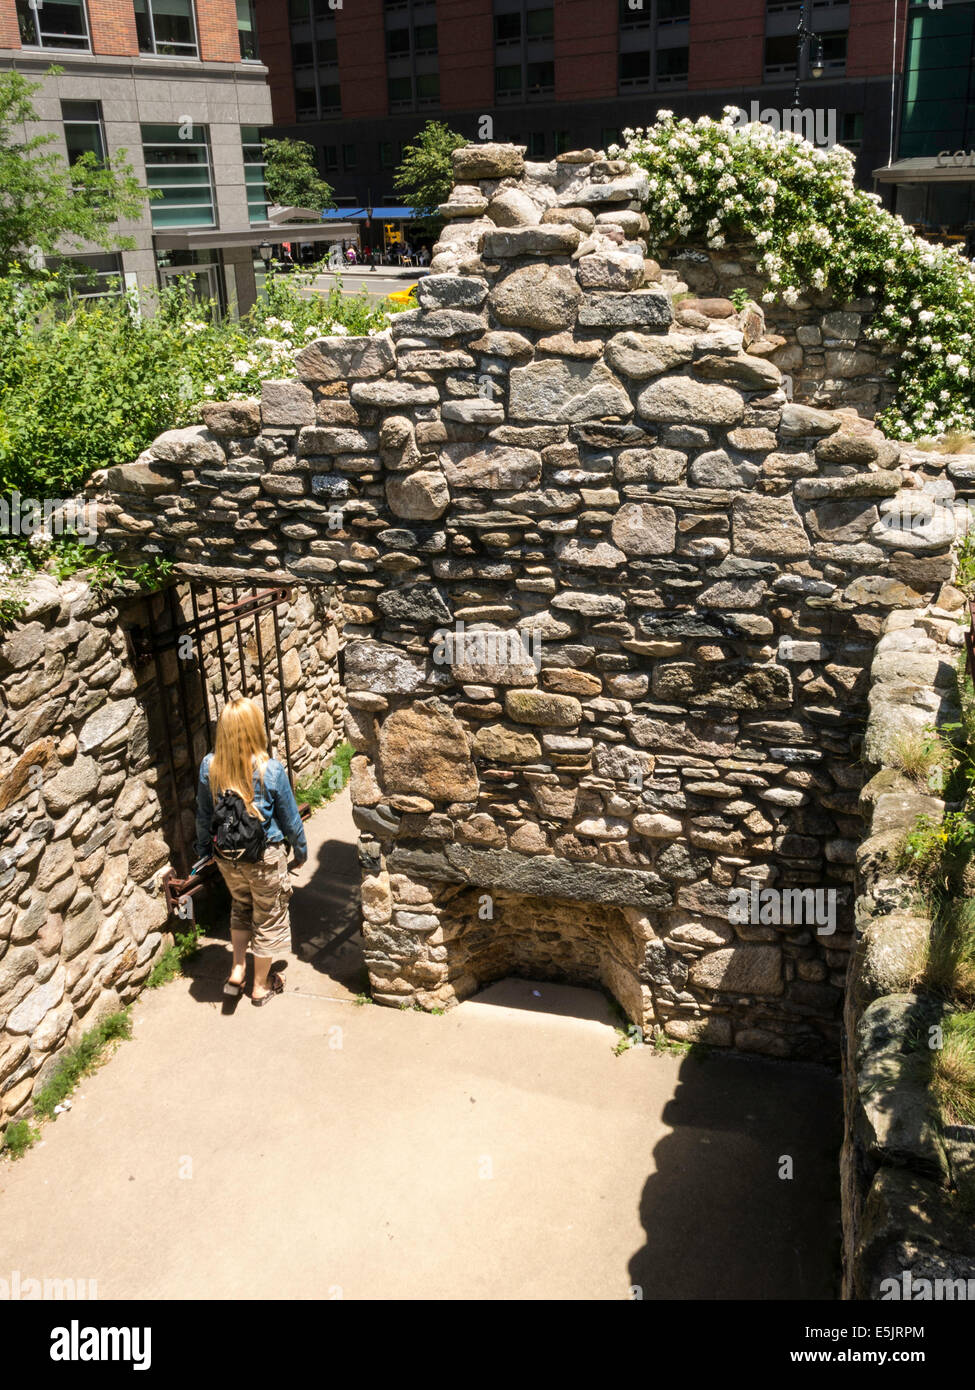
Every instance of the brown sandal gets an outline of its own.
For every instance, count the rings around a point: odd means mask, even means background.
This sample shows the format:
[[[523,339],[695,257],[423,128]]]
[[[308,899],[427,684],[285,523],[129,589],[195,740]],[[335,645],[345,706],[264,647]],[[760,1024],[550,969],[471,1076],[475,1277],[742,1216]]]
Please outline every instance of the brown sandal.
[[[274,997],[284,991],[284,979],[278,972],[274,972],[269,976],[268,983],[268,992],[259,998],[251,998],[251,1004],[257,1007],[262,1007]]]

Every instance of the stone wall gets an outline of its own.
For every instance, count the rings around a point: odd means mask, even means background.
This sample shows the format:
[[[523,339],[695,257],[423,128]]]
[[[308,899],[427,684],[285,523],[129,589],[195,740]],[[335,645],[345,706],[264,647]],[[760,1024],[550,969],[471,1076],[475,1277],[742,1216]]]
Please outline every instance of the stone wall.
[[[60,1050],[75,1043],[97,1017],[133,999],[163,944],[168,910],[154,883],[169,861],[159,794],[159,773],[150,747],[149,726],[119,621],[119,610],[78,580],[59,585],[43,578],[29,585],[25,616],[0,644],[0,820],[3,848],[0,876],[0,1126],[23,1113],[35,1088],[45,1080]]]
[[[42,577],[27,587],[25,616],[0,640],[0,1128],[23,1113],[63,1049],[73,1045],[98,1016],[131,1001],[141,989],[156,957],[168,942],[168,913],[159,880],[172,863],[178,871],[192,862],[197,767],[208,745],[198,653],[187,649],[183,662],[172,645],[155,662],[137,659],[127,634],[152,622],[160,639],[192,612],[188,590],[105,598],[77,579],[61,585]],[[295,773],[313,778],[342,736],[343,710],[336,658],[339,636],[327,592],[299,587],[280,617],[281,654]],[[224,630],[222,664],[214,633],[203,640],[202,668],[212,692],[221,691],[221,663],[232,695],[241,691],[241,652],[252,696],[260,656],[252,621],[242,629],[240,649],[230,630]],[[273,618],[261,617],[266,680],[275,752],[284,757]],[[182,708],[190,719],[190,747],[183,732]],[[222,589],[219,599],[228,604],[235,594]],[[179,820],[189,856],[181,854]]]
[[[891,404],[893,389],[890,373],[896,354],[867,335],[877,305],[870,297],[838,306],[828,294],[807,291],[793,306],[760,304],[764,315],[746,326],[746,350],[777,365],[786,376],[788,394],[797,402],[823,408],[854,407],[859,415],[871,419]],[[700,328],[702,318],[730,319],[735,309],[729,297],[738,289],[744,289],[759,303],[767,285],[757,268],[757,252],[747,245],[733,245],[718,249],[702,247],[677,248],[661,257],[661,265],[679,277],[688,294],[677,306],[677,321]]]
[[[373,338],[322,338],[296,354],[297,379],[265,383],[260,401],[206,406],[204,427],[167,433],[139,460],[98,480],[107,540],[125,550],[147,534],[185,569],[222,578],[311,577],[335,584],[345,612],[348,733],[357,749],[352,788],[363,869],[364,934],[374,997],[382,1003],[452,1004],[503,970],[603,981],[637,1023],[671,1035],[782,1056],[837,1057],[841,998],[852,937],[853,862],[863,830],[859,800],[869,664],[887,612],[928,601],[952,569],[943,504],[921,490],[936,466],[880,436],[852,405],[831,413],[787,401],[775,362],[744,350],[761,316],[688,318],[686,301],[671,302],[677,279],[645,256],[642,172],[623,164],[566,154],[550,165],[526,164],[515,146],[458,150],[446,226],[416,308]],[[730,892],[770,889],[834,893],[834,930],[772,917],[731,920]]]
[[[870,719],[863,753],[872,776],[862,793],[869,832],[857,855],[856,946],[846,998],[844,1076],[845,1134],[841,1165],[844,1227],[844,1297],[875,1300],[885,1293],[881,1281],[894,1279],[902,1293],[905,1270],[918,1279],[975,1278],[975,1237],[957,1191],[960,1182],[975,1180],[972,1146],[946,1133],[928,1085],[929,1029],[941,1019],[945,1004],[918,979],[918,958],[932,925],[919,909],[917,889],[898,869],[898,850],[919,814],[939,819],[946,805],[898,770],[900,740],[958,717],[956,676],[967,620],[963,595],[946,585],[933,605],[921,610],[896,610],[889,615],[873,661]]]

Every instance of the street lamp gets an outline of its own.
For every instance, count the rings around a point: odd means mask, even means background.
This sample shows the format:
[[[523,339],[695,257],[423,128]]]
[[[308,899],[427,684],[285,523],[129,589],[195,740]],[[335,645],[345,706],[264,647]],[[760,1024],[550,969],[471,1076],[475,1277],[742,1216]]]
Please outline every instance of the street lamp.
[[[259,244],[258,251],[261,259],[267,268],[270,264],[273,252],[273,247],[271,243],[266,240]]]
[[[810,64],[810,74],[815,79],[822,78],[824,71],[823,47],[821,38],[805,24],[806,5],[804,0],[800,7],[796,30],[797,46],[796,79],[793,102],[794,109],[799,107],[802,57],[804,47],[807,42],[812,41]]]

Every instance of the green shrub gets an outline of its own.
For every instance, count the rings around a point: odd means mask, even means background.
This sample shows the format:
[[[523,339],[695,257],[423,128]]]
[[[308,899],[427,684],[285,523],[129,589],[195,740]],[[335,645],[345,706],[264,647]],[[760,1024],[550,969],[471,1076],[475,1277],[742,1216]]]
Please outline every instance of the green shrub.
[[[9,1123],[3,1135],[2,1151],[9,1153],[13,1159],[19,1159],[34,1144],[39,1137],[39,1131],[31,1127],[27,1119]]]
[[[179,284],[158,292],[151,306],[134,295],[74,302],[65,299],[65,283],[54,274],[27,281],[14,275],[0,279],[0,493],[17,489],[26,497],[73,497],[96,470],[134,460],[162,430],[198,421],[205,400],[236,399],[258,394],[263,379],[294,376],[293,357],[305,342],[327,333],[360,335],[379,331],[387,324],[390,306],[372,306],[365,296],[347,299],[335,285],[329,294],[299,294],[301,276],[268,277],[263,298],[241,321],[219,320],[213,306],[191,300]]]

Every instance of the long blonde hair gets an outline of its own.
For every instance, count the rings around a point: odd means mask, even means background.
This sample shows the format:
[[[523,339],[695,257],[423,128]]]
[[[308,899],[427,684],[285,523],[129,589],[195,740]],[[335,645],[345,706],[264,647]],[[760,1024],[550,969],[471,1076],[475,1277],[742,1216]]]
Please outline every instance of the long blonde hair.
[[[242,798],[250,815],[262,819],[254,801],[253,773],[257,772],[262,791],[265,768],[269,760],[263,717],[257,705],[248,698],[240,697],[225,705],[219,716],[216,729],[214,754],[207,773],[214,801],[226,790],[235,792]]]

